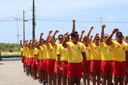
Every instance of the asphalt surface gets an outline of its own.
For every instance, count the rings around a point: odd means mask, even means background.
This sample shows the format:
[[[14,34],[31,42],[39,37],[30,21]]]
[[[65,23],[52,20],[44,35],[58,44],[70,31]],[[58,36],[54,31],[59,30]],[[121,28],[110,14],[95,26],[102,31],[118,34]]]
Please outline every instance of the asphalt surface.
[[[44,85],[40,83],[39,82],[38,80],[34,80],[31,76],[27,76],[23,71],[22,62],[21,64],[21,59],[19,58],[2,58],[2,61],[0,61],[0,85]],[[81,85],[83,85],[83,79],[81,82]]]
[[[33,80],[33,78],[31,77],[26,75],[23,71],[22,64],[20,58],[12,58],[8,59],[2,59],[2,61],[0,61],[0,85],[43,85],[39,83],[38,80]]]

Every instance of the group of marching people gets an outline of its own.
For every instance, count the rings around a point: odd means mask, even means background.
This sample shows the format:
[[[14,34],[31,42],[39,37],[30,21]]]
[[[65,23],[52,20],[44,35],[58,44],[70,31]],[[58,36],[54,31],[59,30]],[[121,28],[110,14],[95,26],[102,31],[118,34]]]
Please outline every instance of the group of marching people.
[[[63,35],[64,34],[59,34],[57,39],[55,36],[59,31],[57,29],[53,34],[53,31],[49,31],[49,33],[45,41],[43,38],[43,33],[40,34],[40,37],[38,41],[33,39],[33,40],[21,42],[21,52],[22,60],[24,71],[27,75],[31,75],[34,79],[39,79],[40,82],[43,82],[44,85],[76,85],[81,85],[80,80],[81,82],[81,78],[83,78],[84,85],[91,85],[90,81],[94,85],[101,85],[99,84],[106,85],[128,85],[128,37],[124,38],[123,34],[118,28],[114,28],[111,34],[108,34],[110,35],[104,33],[106,26],[102,24],[101,30],[101,34],[100,36],[98,32],[94,37],[90,36],[92,31],[95,28],[92,26],[89,31],[84,37],[84,34],[85,30],[82,31],[80,37],[79,35],[75,28],[75,20],[73,20],[73,28],[71,33],[68,32]],[[112,38],[115,33],[116,39],[112,39]]]

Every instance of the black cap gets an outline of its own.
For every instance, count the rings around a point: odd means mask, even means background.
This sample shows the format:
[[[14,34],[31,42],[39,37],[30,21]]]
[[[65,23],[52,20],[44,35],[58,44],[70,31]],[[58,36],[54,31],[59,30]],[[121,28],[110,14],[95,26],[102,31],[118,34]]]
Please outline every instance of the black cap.
[[[59,34],[61,35],[58,35],[58,39],[59,39],[63,38],[63,34]]]
[[[98,40],[101,38],[98,36],[97,35],[95,39]]]
[[[122,32],[121,31],[117,31],[116,34],[116,36],[123,36]]]
[[[79,36],[78,32],[76,31],[74,32],[73,33],[72,31],[71,36]]]
[[[128,39],[128,36],[126,36],[126,39]]]

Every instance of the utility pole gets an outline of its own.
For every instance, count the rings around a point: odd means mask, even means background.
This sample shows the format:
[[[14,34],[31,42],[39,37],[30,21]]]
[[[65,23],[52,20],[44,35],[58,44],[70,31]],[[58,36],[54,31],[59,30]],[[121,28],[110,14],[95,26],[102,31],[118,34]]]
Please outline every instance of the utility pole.
[[[20,37],[19,32],[18,21],[21,19],[19,18],[15,18],[17,27],[17,36],[16,34],[17,38],[17,42],[19,45],[19,35]]]
[[[25,40],[25,11],[23,9],[23,43]]]
[[[102,27],[102,21],[103,17],[100,17],[100,22]]]
[[[36,26],[35,17],[35,0],[33,0],[33,5],[32,18],[32,39],[35,40],[35,24]]]
[[[73,24],[72,28],[72,32],[75,32],[76,30],[76,28],[75,24],[76,20],[72,20]]]

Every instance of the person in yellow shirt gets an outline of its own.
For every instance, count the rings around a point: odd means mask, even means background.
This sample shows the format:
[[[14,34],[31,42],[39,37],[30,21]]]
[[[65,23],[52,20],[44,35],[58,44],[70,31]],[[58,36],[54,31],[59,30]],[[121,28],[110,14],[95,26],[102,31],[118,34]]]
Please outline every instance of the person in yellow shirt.
[[[64,38],[63,34],[59,34],[58,37],[57,41],[58,39],[57,46],[57,54],[56,52],[57,56],[55,63],[55,67],[54,72],[56,75],[56,80],[58,85],[62,84],[61,83],[61,79],[62,75],[61,71],[60,67],[61,69],[61,60],[60,62],[61,54],[60,53],[63,40],[63,36]]]
[[[86,60],[85,64],[86,62],[86,67],[87,68],[83,69],[83,75],[84,85],[90,85],[90,77],[91,73],[90,70],[91,56],[90,48],[88,44],[89,44],[90,39],[89,39],[92,29],[93,31],[93,26],[92,26],[89,31],[87,35],[88,36],[84,36],[83,41],[83,43],[85,46]]]
[[[89,42],[89,45],[91,53],[91,62],[90,66],[91,70],[90,68],[92,80],[93,85],[96,85],[97,82],[97,85],[100,85],[100,79],[101,65],[100,67],[101,63],[101,56],[100,51],[101,53],[100,42],[100,38],[98,33],[97,33],[94,38],[93,42]]]
[[[54,36],[50,36],[52,32],[53,31],[49,31],[49,34],[46,41],[47,51],[48,52],[47,57],[46,65],[48,76],[48,81],[49,85],[54,85],[52,84],[56,85],[56,74],[54,72],[56,65],[55,67],[55,62],[57,57],[56,52],[57,54],[57,46],[58,46],[56,42],[55,41],[55,35],[59,32],[56,30],[53,35]]]
[[[22,57],[21,62],[23,63],[23,67],[24,73],[26,71],[25,58],[25,53],[24,44],[23,46],[22,41],[20,41],[21,51],[21,59]]]
[[[25,59],[26,71],[26,75],[30,75],[31,73],[31,71],[29,61],[30,61],[29,56],[29,45],[28,41],[25,41],[24,46],[25,54],[26,58]]]
[[[126,74],[126,69],[128,66],[127,64],[126,66],[126,62],[128,62],[128,54],[127,45],[123,40],[123,35],[121,31],[120,31],[116,28],[115,28],[107,39],[106,42],[108,45],[111,45],[112,53],[113,62],[112,63],[113,71],[114,81],[114,85],[119,85],[117,84],[123,85],[123,81]],[[116,40],[111,41],[113,40],[111,40],[113,35],[115,34],[116,32]]]
[[[65,49],[62,45],[64,37],[66,37],[67,33],[65,34],[64,35],[61,43],[61,41],[60,42],[61,44],[60,45],[57,51],[57,55],[60,55],[60,61],[59,59],[60,63],[60,66],[58,67],[61,73],[61,74],[60,81],[62,77],[62,85],[67,85],[67,71],[68,61],[69,53],[66,47]],[[68,37],[66,41],[67,41],[68,43],[69,39]],[[60,83],[57,84],[60,85]]]
[[[31,69],[31,74],[33,78],[33,79],[37,79],[37,68],[36,59],[34,55],[34,51],[36,46],[36,41],[34,40],[33,39],[30,43],[29,51],[29,55],[30,63],[29,61]]]
[[[112,63],[111,65],[112,61],[112,53],[110,48],[107,44],[106,46],[106,39],[108,36],[104,34],[105,25],[102,25],[101,32],[101,37],[100,41],[101,43],[100,42],[101,52],[101,70],[102,84],[105,85],[107,84],[110,85],[112,84]]]
[[[72,85],[77,84],[75,85],[80,85],[80,81],[82,76],[82,71],[83,67],[82,62],[83,60],[86,61],[86,55],[84,49],[85,47],[83,43],[79,42],[78,43],[79,37],[79,35],[77,31],[73,32],[71,34],[67,34],[66,38],[64,40],[62,45],[66,48],[67,48],[68,52],[69,52],[68,63],[67,71],[68,81],[68,85]],[[71,35],[71,40],[70,42],[66,42],[67,38]],[[85,64],[84,65],[85,67]]]
[[[126,43],[128,43],[128,36],[126,36]]]
[[[124,79],[124,84],[127,85],[128,83],[128,68],[126,68],[126,75]],[[128,36],[126,36],[126,42],[128,45]],[[126,62],[126,65],[128,65],[128,62]]]

